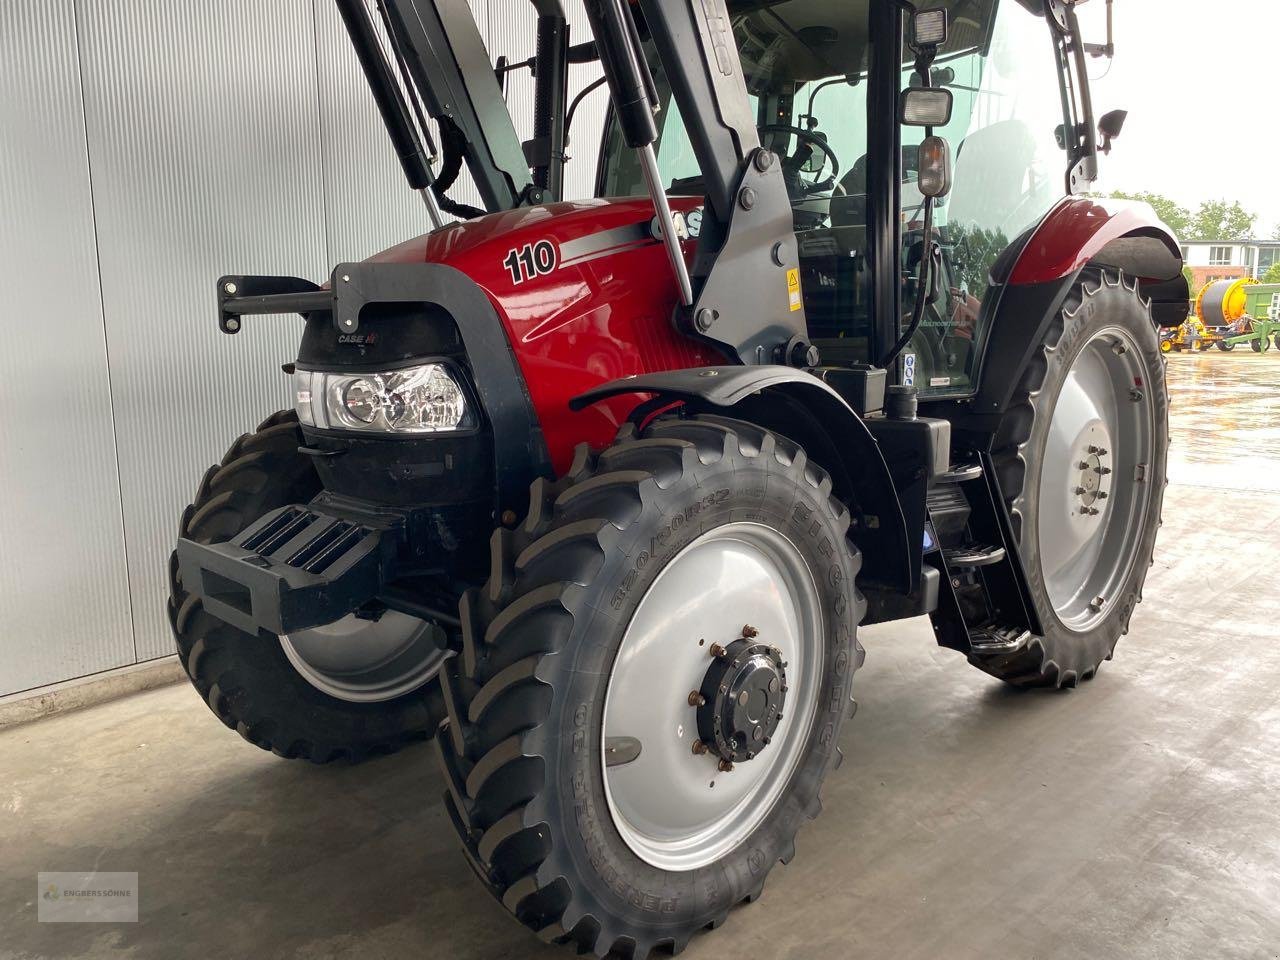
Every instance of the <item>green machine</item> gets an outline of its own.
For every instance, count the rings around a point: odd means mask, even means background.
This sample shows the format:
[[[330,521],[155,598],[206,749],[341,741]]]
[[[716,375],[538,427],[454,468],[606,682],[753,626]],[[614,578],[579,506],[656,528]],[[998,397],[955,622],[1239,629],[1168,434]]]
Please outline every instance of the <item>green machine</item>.
[[[1248,343],[1254,352],[1266,352],[1273,342],[1280,350],[1280,284],[1261,284],[1249,278],[1216,281],[1205,286],[1196,299],[1195,314],[1207,328],[1223,336],[1216,343],[1220,350],[1231,351],[1239,344]]]

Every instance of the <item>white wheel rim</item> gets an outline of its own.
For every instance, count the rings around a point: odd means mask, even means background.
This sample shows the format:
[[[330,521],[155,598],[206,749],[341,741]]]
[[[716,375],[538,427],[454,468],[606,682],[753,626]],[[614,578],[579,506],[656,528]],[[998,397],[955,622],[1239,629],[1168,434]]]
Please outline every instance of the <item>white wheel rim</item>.
[[[1036,538],[1046,589],[1058,619],[1070,630],[1086,632],[1109,613],[1132,569],[1150,501],[1150,485],[1160,479],[1150,476],[1154,452],[1154,409],[1139,346],[1128,332],[1115,326],[1100,330],[1077,352],[1054,405],[1040,470]]]
[[[279,637],[282,649],[295,670],[310,684],[328,695],[348,702],[375,702],[393,699],[418,689],[436,675],[445,656],[438,642],[439,628],[425,621],[394,610],[385,610],[377,620],[362,619],[349,615],[329,624]]]
[[[606,800],[615,826],[630,849],[649,864],[671,871],[689,871],[718,860],[747,838],[768,815],[794,774],[814,721],[823,666],[823,616],[815,580],[803,556],[787,537],[763,524],[731,523],[707,532],[685,548],[663,570],[640,603],[624,635],[613,666],[604,707],[602,754]],[[781,650],[788,687],[783,715],[767,747],[752,759],[721,773],[714,753],[694,754],[693,745],[698,738],[697,709],[687,701],[689,693],[698,689],[712,662],[709,651],[714,642],[727,647],[749,623],[759,631],[758,640]],[[605,762],[604,745],[615,738],[636,738],[642,746],[636,759],[610,767]]]

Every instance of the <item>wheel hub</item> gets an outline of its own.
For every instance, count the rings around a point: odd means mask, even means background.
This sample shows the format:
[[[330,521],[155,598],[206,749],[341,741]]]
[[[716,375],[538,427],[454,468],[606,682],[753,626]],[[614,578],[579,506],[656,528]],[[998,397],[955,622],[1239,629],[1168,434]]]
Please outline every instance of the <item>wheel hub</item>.
[[[778,649],[752,639],[742,638],[731,643],[728,648],[716,648],[715,657],[702,682],[697,717],[699,736],[710,752],[730,763],[740,763],[752,760],[769,744],[780,720],[787,691],[785,664]]]
[[[1095,515],[1099,512],[1098,501],[1107,499],[1108,493],[1102,489],[1103,478],[1112,472],[1108,465],[1109,451],[1104,447],[1090,445],[1084,455],[1077,463],[1078,472],[1077,483],[1074,491],[1080,503],[1080,514]]]

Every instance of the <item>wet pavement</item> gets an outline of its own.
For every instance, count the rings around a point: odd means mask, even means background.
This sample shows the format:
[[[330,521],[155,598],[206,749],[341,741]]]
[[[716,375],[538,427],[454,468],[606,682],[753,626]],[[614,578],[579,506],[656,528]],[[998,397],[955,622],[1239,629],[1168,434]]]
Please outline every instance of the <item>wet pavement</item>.
[[[847,760],[825,783],[823,815],[800,832],[796,861],[771,875],[762,901],[734,912],[724,930],[696,938],[684,956],[693,960],[1121,960],[1275,960],[1280,945],[1280,589],[1280,355],[1214,352],[1168,358],[1173,400],[1173,452],[1163,529],[1142,603],[1113,661],[1080,690],[1014,691],[936,645],[926,618],[860,630],[869,655],[854,684],[861,708],[841,737]],[[445,787],[427,744],[360,766],[316,767],[267,755],[227,732],[184,683],[0,732],[0,958],[179,960],[221,956],[326,960],[433,956],[464,960],[573,956],[537,941],[484,892],[460,855],[439,799]],[[37,924],[36,871],[93,869],[140,873],[140,923]]]
[[[1273,348],[1263,355],[1238,346],[1235,350],[1167,354],[1167,372],[1171,395],[1171,445],[1168,474],[1171,483],[1228,489],[1280,491],[1280,350]]]

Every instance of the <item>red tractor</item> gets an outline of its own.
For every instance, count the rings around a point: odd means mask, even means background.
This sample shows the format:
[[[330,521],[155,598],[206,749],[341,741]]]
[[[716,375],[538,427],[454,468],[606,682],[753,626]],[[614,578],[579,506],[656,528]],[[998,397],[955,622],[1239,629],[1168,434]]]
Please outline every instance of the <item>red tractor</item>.
[[[199,485],[170,566],[170,616],[181,658],[199,694],[230,729],[285,758],[356,760],[434,736],[445,777],[447,811],[480,882],[530,929],[601,956],[675,949],[761,892],[772,866],[788,859],[839,751],[864,624],[930,615],[938,641],[990,675],[1022,687],[1069,687],[1091,678],[1127,629],[1152,558],[1165,482],[1168,399],[1156,328],[1182,322],[1188,301],[1177,240],[1147,207],[1084,197],[1124,114],[1093,115],[1085,62],[1111,49],[1082,42],[1074,3],[1057,0],[953,0],[926,10],[895,0],[585,0],[593,37],[573,45],[559,0],[536,0],[537,55],[494,69],[464,0],[337,0],[409,183],[422,194],[435,229],[360,263],[340,263],[324,285],[291,277],[225,276],[218,283],[221,330],[234,335],[248,315],[300,313],[306,322],[292,375],[296,404],[238,440]],[[593,200],[561,199],[571,107],[565,92],[572,63],[600,62],[612,97]],[[528,67],[536,79],[534,138],[519,142],[499,78]],[[464,167],[484,209],[456,199]]]

